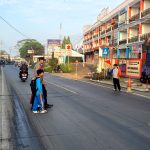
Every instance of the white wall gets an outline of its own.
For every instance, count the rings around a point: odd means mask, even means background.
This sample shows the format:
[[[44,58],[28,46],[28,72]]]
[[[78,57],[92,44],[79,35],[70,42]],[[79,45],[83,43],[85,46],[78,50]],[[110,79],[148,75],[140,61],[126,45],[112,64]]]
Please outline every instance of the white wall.
[[[139,8],[131,8],[131,17],[139,13]]]
[[[143,24],[142,27],[142,34],[150,33],[150,24]]]
[[[138,36],[138,29],[130,29],[130,37],[133,37]]]
[[[150,0],[145,0],[144,5],[144,10],[148,9],[149,7],[150,9]]]
[[[120,40],[128,39],[127,38],[127,33],[125,32],[120,32]]]
[[[119,21],[120,23],[126,21],[126,13],[125,13],[120,16],[119,17]]]

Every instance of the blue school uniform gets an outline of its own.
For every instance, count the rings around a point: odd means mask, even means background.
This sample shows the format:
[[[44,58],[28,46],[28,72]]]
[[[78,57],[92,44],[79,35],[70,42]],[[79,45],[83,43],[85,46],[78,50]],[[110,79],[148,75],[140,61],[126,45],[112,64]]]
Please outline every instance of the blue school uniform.
[[[42,80],[39,78],[37,78],[36,81],[36,90],[37,88],[36,95],[34,100],[33,109],[31,110],[35,111],[38,110],[42,110],[42,103],[44,106],[44,99],[42,85]],[[42,98],[43,98],[41,102],[40,95],[42,92]]]

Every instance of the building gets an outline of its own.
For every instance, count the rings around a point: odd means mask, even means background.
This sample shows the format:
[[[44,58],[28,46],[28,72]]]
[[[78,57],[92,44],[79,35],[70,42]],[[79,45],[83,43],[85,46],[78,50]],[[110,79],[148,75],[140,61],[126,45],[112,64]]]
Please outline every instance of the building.
[[[130,60],[136,60],[142,66],[147,68],[147,72],[150,72],[150,48],[149,44],[150,34],[150,0],[126,0],[112,11],[107,8],[103,9],[97,18],[97,22],[90,26],[86,26],[84,29],[84,44],[85,58],[87,63],[95,63],[99,64],[99,72],[105,67],[105,61],[110,59],[111,64],[118,63],[120,66],[123,74],[126,76],[127,72],[127,62]],[[139,73],[137,76],[139,77]]]

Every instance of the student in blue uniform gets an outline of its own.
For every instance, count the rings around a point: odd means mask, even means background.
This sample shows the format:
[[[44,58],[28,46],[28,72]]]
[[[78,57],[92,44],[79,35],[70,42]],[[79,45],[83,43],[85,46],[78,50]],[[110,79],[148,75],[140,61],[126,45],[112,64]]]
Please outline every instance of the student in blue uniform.
[[[33,108],[32,109],[33,113],[45,113],[48,111],[45,110],[44,101],[45,103],[44,98],[42,85],[42,81],[44,74],[44,73],[43,69],[40,69],[38,70],[37,71],[36,86],[36,95],[34,99]]]

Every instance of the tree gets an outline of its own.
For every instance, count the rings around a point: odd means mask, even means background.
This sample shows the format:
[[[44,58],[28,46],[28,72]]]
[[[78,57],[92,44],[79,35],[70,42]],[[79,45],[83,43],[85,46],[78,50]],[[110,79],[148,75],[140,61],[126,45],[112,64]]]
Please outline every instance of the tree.
[[[44,46],[42,44],[35,40],[31,40],[29,39],[25,41],[21,41],[21,45],[19,42],[20,46],[19,51],[20,52],[20,56],[23,58],[27,59],[27,56],[29,56],[28,51],[29,50],[34,50],[34,55],[43,55],[44,53]]]
[[[62,49],[65,49],[65,47],[67,40],[65,36],[62,42]]]
[[[71,41],[69,36],[66,38],[65,36],[62,42],[62,48],[65,49],[66,44],[71,44],[72,45]],[[72,48],[73,48],[73,47],[72,46]]]

